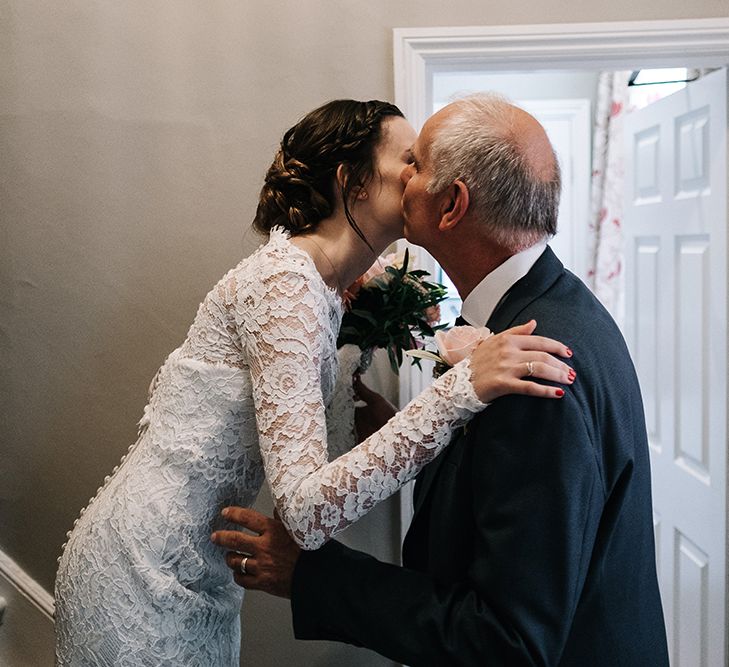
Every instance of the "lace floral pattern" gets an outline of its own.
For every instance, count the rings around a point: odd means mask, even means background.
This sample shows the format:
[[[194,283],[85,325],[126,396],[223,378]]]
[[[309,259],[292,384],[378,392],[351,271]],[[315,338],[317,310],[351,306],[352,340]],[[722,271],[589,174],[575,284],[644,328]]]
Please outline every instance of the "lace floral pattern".
[[[356,442],[355,419],[355,394],[353,384],[353,375],[358,369],[362,370],[363,353],[357,345],[347,344],[337,350],[338,373],[332,399],[326,409],[327,441],[330,461],[349,451]],[[371,353],[367,355],[366,361],[371,361]]]
[[[326,415],[325,406],[342,406],[335,384],[338,364],[335,344],[343,309],[336,293],[325,286],[309,256],[288,241],[286,234],[274,229],[270,241],[228,273],[205,298],[183,345],[169,356],[153,381],[136,443],[78,519],[62,555],[56,582],[57,659],[59,665],[237,665],[240,641],[239,612],[243,591],[233,582],[220,550],[209,541],[211,531],[224,527],[219,512],[227,504],[251,506],[266,475],[281,518],[302,548],[315,548],[352,523],[410,479],[449,442],[452,432],[483,407],[472,389],[468,361],[457,365],[383,428],[351,452],[352,432]]]

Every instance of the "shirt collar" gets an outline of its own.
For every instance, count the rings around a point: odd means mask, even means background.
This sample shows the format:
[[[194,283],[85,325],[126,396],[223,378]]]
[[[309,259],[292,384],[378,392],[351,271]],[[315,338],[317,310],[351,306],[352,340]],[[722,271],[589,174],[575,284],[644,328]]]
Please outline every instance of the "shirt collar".
[[[484,277],[482,281],[468,294],[462,305],[462,317],[470,324],[477,327],[485,325],[502,299],[515,283],[526,275],[539,258],[546,248],[546,242],[541,242],[512,256],[499,266]]]

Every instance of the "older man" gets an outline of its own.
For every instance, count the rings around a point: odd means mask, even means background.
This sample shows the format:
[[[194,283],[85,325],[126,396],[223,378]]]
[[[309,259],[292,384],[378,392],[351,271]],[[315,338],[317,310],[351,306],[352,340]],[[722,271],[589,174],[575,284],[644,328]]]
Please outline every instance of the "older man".
[[[257,530],[260,538],[225,532],[219,543],[255,553],[258,570],[254,575],[236,575],[242,585],[291,596],[295,634],[298,638],[335,640],[365,646],[409,665],[530,665],[658,667],[668,665],[664,624],[655,569],[648,450],[639,387],[629,355],[614,321],[579,280],[565,269],[545,243],[556,231],[560,170],[544,130],[532,116],[496,97],[478,96],[452,103],[428,120],[412,150],[414,163],[403,172],[406,238],[426,248],[448,272],[464,301],[462,315],[467,322],[497,331],[534,318],[540,333],[569,343],[578,380],[562,401],[541,401],[525,396],[504,396],[478,417],[420,477],[416,485],[414,518],[403,548],[403,567],[386,564],[332,541],[318,551],[297,553],[278,523],[245,510],[231,510],[230,518]],[[229,553],[228,564],[237,568],[241,557]]]

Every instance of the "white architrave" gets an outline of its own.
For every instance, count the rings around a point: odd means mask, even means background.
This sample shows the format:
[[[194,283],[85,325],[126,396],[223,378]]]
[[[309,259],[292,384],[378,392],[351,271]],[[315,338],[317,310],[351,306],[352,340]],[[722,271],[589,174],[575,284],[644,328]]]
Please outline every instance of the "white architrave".
[[[55,613],[53,596],[51,595],[13,560],[4,552],[0,550],[0,576],[6,580],[16,588],[18,592],[26,598],[47,618],[53,619]]]
[[[494,70],[601,69],[634,69],[638,67],[719,67],[729,63],[729,18],[593,23],[432,28],[397,28],[393,30],[395,101],[417,130],[427,117],[431,108],[430,81],[434,70]]]

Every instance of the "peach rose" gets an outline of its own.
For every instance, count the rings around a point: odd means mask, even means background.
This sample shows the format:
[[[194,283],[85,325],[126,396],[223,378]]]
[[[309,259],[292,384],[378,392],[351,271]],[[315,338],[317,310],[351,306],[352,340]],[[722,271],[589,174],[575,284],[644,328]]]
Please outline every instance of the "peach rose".
[[[437,331],[435,334],[435,340],[439,353],[443,360],[452,366],[464,359],[468,358],[481,340],[488,338],[491,334],[490,330],[485,327],[475,328],[471,326],[456,326],[447,331]]]

